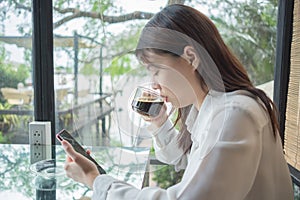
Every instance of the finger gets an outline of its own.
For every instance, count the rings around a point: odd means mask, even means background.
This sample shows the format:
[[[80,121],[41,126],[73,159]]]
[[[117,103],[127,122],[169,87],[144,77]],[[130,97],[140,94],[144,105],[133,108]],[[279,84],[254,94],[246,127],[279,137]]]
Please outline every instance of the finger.
[[[91,161],[79,153],[75,151],[73,147],[72,147],[70,143],[65,140],[64,140],[61,142],[63,147],[65,151],[71,159],[74,162],[81,166],[87,165],[86,164],[87,162],[91,162],[92,163]]]
[[[73,170],[74,166],[73,164],[75,163],[65,163],[64,168],[64,169],[66,172],[67,177],[72,178],[74,177],[72,175],[73,173],[74,168]]]
[[[67,155],[66,158],[66,162],[73,162],[72,158],[71,157]]]
[[[148,116],[142,115],[142,118],[146,121],[150,122],[152,119],[153,118]]]
[[[88,152],[86,153],[90,155],[91,153],[91,151],[89,149],[85,152]]]
[[[74,161],[78,155],[79,155],[81,154],[77,153],[69,142],[65,140],[61,141],[61,143],[65,151],[72,160]]]

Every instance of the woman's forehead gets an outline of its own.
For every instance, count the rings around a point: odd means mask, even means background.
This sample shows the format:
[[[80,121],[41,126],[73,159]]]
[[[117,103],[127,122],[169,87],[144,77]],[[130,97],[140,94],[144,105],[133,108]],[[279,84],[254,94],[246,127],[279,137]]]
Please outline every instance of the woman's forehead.
[[[142,61],[146,63],[162,63],[168,59],[172,57],[168,54],[162,53],[163,54],[156,53],[152,51],[146,50],[145,52],[144,50],[142,57]]]

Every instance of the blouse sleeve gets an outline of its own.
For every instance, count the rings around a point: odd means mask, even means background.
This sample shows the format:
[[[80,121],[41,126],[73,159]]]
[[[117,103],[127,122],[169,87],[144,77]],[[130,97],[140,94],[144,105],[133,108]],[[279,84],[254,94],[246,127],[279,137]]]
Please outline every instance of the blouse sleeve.
[[[190,158],[190,162],[186,169],[181,182],[165,190],[157,187],[147,187],[140,190],[124,182],[116,180],[107,175],[101,175],[94,181],[94,194],[97,199],[149,199],[162,200],[175,199],[183,199],[216,200],[220,199],[227,200],[234,200],[242,199],[246,196],[254,181],[255,175],[257,171],[262,150],[262,145],[259,122],[253,119],[250,112],[238,108],[230,110],[230,114],[221,128],[220,123],[224,118],[224,113],[220,113],[212,119],[212,125],[209,133],[213,135],[220,131],[220,137],[218,141],[211,150],[203,159],[196,150]]]
[[[172,122],[168,120],[157,130],[149,130],[152,134],[153,142],[153,146],[155,150],[155,154],[157,159],[167,164],[173,165],[175,166],[175,170],[178,171],[182,169],[185,169],[187,164],[187,154],[184,153],[183,149],[178,146],[178,140],[177,140],[179,132],[174,128]]]

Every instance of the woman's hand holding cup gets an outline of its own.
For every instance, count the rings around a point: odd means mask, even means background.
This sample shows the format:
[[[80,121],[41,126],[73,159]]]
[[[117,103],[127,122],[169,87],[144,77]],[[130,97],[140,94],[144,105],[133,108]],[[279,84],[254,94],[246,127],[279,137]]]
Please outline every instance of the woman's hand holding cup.
[[[151,123],[157,127],[157,128],[161,126],[167,119],[168,117],[167,112],[167,108],[163,98],[155,91],[149,88],[148,88],[140,86],[136,89],[134,97],[131,104],[133,110],[141,115],[144,120]]]
[[[168,118],[167,112],[167,108],[166,104],[162,104],[164,105],[162,106],[158,115],[154,117],[142,115],[142,118],[146,121],[151,123],[156,127],[154,128],[158,128],[161,127],[164,122],[165,124],[165,122]]]

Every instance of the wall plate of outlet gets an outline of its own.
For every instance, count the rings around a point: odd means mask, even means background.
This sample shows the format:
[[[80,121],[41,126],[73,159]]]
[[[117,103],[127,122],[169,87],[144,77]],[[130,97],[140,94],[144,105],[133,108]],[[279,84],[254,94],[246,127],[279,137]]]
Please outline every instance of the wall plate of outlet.
[[[29,134],[30,154],[30,160],[31,164],[43,160],[50,159],[52,158],[51,143],[51,122],[47,121],[35,121],[29,123]]]

